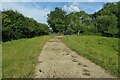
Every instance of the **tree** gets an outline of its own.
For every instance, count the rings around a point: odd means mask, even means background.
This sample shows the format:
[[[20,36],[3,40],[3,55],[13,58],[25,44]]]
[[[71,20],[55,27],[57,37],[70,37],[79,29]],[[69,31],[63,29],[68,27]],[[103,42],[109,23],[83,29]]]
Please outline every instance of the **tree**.
[[[95,26],[97,26],[97,31],[102,33],[103,35],[108,36],[118,36],[119,35],[118,32],[119,28],[120,30],[118,23],[119,25],[119,16],[118,18],[119,14],[119,13],[118,9],[119,11],[118,7],[120,2],[116,2],[112,3],[106,3],[103,7],[102,9],[97,12],[95,12],[92,16],[92,18],[94,22]]]
[[[55,7],[55,10],[50,12],[50,14],[48,14],[48,23],[53,30],[54,32],[58,33],[59,32],[63,32],[64,31],[66,26],[65,25],[65,18],[66,12],[61,9],[57,7],[56,9]]]
[[[90,33],[95,34],[99,33],[105,36],[119,36],[118,31],[119,29],[120,31],[119,24],[120,26],[119,13],[120,11],[117,10],[119,10],[118,7],[120,3],[120,2],[116,2],[112,3],[106,3],[101,10],[98,11],[93,14],[89,14],[83,11],[77,12],[73,12],[66,15],[65,11],[61,10],[63,9],[57,8],[53,11],[50,12],[50,14],[48,14],[48,23],[53,30],[53,32],[58,32],[69,31],[79,35],[81,33],[88,34]]]
[[[75,33],[79,35],[79,34],[85,32],[83,33],[87,33],[91,31],[92,32],[93,31],[94,32],[95,31],[95,27],[93,23],[92,24],[92,19],[91,15],[90,15],[83,11],[79,11],[81,12],[77,12],[71,13],[65,16],[67,17],[64,19],[66,19],[66,23],[67,29],[68,31],[68,29]]]
[[[36,36],[45,35],[49,33],[49,29],[47,25],[39,23],[32,18],[25,17],[21,14],[16,11],[10,10],[4,10],[6,11],[2,11],[2,29],[3,41],[6,41],[14,39],[27,38],[33,37]]]
[[[103,16],[99,16],[96,18],[97,28],[98,32],[100,32],[104,34],[107,34],[109,37],[109,35],[114,36],[112,35],[118,34],[118,30],[117,25],[118,24],[117,21],[117,17],[114,15],[105,15]]]

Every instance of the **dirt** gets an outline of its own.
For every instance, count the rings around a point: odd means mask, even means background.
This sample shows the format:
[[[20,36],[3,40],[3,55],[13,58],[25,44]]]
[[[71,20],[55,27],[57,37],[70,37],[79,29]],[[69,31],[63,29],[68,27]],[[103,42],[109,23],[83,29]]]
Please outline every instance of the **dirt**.
[[[43,48],[41,53],[40,54],[38,59],[39,61],[38,65],[36,66],[35,75],[36,73],[35,77],[38,78],[113,78],[113,76],[108,73],[103,69],[89,60],[85,58],[84,57],[79,55],[75,52],[70,49],[65,45],[62,42],[62,38],[64,37],[60,36],[57,36],[55,37],[46,43]]]

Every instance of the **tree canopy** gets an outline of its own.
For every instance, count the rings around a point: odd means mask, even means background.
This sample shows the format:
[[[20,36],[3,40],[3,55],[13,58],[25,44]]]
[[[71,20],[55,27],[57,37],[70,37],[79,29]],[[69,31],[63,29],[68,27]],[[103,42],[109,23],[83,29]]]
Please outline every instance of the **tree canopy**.
[[[40,23],[36,22],[33,18],[29,18],[24,16],[16,11],[10,10],[5,10],[3,11],[2,12],[2,29],[3,41],[6,41],[14,39],[24,38],[28,38],[36,36],[44,35],[49,33],[49,29],[47,25],[45,24]]]
[[[111,3],[106,3],[101,10],[98,11],[92,14],[89,14],[84,11],[74,12],[67,14],[68,13],[58,7],[55,8],[55,10],[50,12],[50,14],[48,14],[48,18],[47,19],[48,25],[40,23],[36,21],[32,18],[29,18],[24,16],[20,13],[16,11],[10,10],[5,10],[0,13],[2,13],[0,17],[1,18],[2,16],[2,33],[3,41],[6,41],[14,39],[26,38],[30,38],[35,36],[39,36],[49,34],[50,31],[52,31],[55,33],[63,33],[67,31],[71,32],[75,34],[101,34],[105,36],[115,37],[119,37],[120,36],[119,32],[120,28],[119,26],[120,24],[120,20],[119,16],[120,12],[118,8],[120,4],[120,2],[115,2]],[[48,26],[49,24],[50,28]],[[52,28],[52,30],[49,29]]]
[[[53,30],[54,32],[58,33],[59,32],[63,32],[65,29],[65,18],[66,12],[61,9],[57,7],[56,9],[55,7],[55,11],[51,11],[49,15],[48,13],[48,23]]]
[[[119,14],[118,7],[120,3],[120,2],[114,2],[112,3],[106,3],[103,7],[102,9],[97,12],[96,12],[93,14],[89,14],[83,11],[68,13],[70,14],[66,14],[66,12],[60,8],[55,8],[55,10],[50,12],[50,14],[48,14],[48,23],[53,30],[53,32],[57,33],[62,32],[69,31],[75,33],[73,34],[78,34],[82,33],[87,34],[97,34],[99,33],[105,36],[117,37],[120,35],[118,34],[119,28],[119,17],[118,19]]]

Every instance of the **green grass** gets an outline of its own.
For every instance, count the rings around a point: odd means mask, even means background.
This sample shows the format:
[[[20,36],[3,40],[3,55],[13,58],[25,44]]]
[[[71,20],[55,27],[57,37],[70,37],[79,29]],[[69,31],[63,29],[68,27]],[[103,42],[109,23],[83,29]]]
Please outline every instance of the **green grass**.
[[[0,79],[2,79],[2,45],[0,41]]]
[[[89,59],[98,65],[99,65],[105,69],[112,74],[116,76],[117,76],[118,58],[118,38],[111,38],[99,36],[86,36],[80,35],[82,36],[74,35],[70,36],[70,35],[68,36],[64,36],[64,38],[63,42],[69,47],[74,50],[79,54]]]
[[[41,51],[44,44],[47,40],[51,38],[51,36],[42,36],[40,37],[31,38],[27,39],[23,39],[15,40],[3,43],[2,48],[3,49],[2,56],[2,64],[3,62],[2,66],[4,67],[2,67],[3,73],[2,71],[3,75],[2,75],[3,77],[4,78],[24,78],[33,77],[34,75],[34,73],[35,67],[38,62],[38,58],[40,51]]]

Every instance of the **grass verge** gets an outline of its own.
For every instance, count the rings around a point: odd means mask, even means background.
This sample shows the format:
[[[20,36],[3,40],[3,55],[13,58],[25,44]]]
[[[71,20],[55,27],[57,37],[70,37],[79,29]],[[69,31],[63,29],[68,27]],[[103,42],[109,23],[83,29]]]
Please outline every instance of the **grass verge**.
[[[39,54],[42,49],[43,46],[45,42],[51,38],[53,36],[41,36],[39,37],[31,38],[27,39],[23,39],[15,40],[3,43],[2,46],[3,51],[2,52],[2,67],[3,73],[2,71],[3,75],[2,74],[3,78],[24,78],[33,77],[34,73],[34,71],[35,67],[38,62],[38,58]]]
[[[82,36],[74,35],[67,35],[69,36],[64,36],[63,42],[69,47],[75,51],[79,54],[89,59],[93,62],[96,63],[96,64],[101,66],[108,71],[113,75],[117,76],[118,66],[118,38],[111,38],[99,36],[86,36],[80,35]]]

